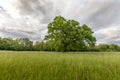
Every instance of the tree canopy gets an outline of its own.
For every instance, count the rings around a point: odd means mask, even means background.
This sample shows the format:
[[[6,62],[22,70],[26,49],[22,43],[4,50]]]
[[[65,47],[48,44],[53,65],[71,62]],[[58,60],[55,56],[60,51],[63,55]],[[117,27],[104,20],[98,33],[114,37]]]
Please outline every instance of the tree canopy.
[[[57,51],[71,51],[86,50],[88,47],[93,46],[95,45],[96,39],[92,34],[93,34],[93,30],[92,32],[91,28],[84,24],[85,25],[80,26],[79,22],[74,20],[67,20],[61,16],[57,16],[52,22],[48,24],[48,34],[46,35],[44,40],[46,41],[44,42],[52,42],[53,48]]]

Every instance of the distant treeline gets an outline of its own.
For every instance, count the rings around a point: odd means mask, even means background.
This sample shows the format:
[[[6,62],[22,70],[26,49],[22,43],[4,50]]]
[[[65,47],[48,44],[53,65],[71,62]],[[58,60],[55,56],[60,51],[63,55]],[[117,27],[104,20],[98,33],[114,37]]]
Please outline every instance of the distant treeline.
[[[56,51],[55,47],[49,42],[39,42],[37,41],[33,43],[33,41],[32,41],[27,38],[11,39],[13,38],[0,38],[0,50],[6,50],[21,51]],[[120,51],[120,46],[119,46],[115,44],[100,44],[98,45],[97,45],[93,47],[87,47],[86,49],[80,50],[82,49],[78,50],[73,50],[76,51],[106,51],[107,52],[114,51],[118,52],[116,51]]]

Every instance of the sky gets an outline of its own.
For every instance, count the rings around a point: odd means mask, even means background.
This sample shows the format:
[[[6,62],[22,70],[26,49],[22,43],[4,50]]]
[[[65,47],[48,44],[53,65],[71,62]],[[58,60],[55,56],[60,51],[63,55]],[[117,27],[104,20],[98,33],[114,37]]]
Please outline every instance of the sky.
[[[108,44],[120,44],[120,0],[0,0],[0,37],[4,37],[21,38],[25,37],[29,38],[34,41],[41,41],[47,33],[47,24],[51,22],[54,18],[56,16],[60,15],[67,19],[72,19],[76,20],[80,22],[80,25],[87,24],[94,32],[94,34],[93,34],[97,39],[97,44],[103,43]]]

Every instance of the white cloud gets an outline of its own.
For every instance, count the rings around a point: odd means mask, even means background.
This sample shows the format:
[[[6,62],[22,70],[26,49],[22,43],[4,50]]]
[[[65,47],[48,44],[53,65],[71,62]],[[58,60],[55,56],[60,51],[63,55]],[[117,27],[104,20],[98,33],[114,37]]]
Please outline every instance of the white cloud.
[[[109,26],[111,27],[104,28],[97,31],[95,33],[98,39],[98,43],[104,43],[102,42],[106,43],[110,43],[114,42],[118,41],[116,42],[120,41],[120,34],[119,36],[120,32],[119,26]]]

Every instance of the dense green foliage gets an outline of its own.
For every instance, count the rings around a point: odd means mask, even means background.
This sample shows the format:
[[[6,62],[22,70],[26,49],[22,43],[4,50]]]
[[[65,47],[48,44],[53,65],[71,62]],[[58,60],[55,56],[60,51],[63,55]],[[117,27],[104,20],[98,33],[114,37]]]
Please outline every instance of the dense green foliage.
[[[20,51],[21,50],[26,51],[30,50],[28,51],[33,50],[33,42],[31,41],[27,38],[22,38],[13,40],[12,38],[0,38],[0,50],[15,50]]]
[[[69,53],[65,54],[61,53],[54,52],[56,53],[48,52],[7,52],[2,51],[1,53],[0,51],[0,80],[119,80],[120,78],[120,62],[119,64],[120,58],[120,53],[78,53]]]
[[[87,50],[87,47],[90,47],[94,46],[96,41],[95,37],[92,36],[92,32],[93,33],[91,29],[86,25],[81,26],[78,24],[80,23],[74,20],[67,20],[64,18],[60,16],[57,16],[50,24],[49,22],[48,29],[48,33],[45,37],[45,41],[48,43],[52,43],[50,44],[54,47],[51,47],[56,51],[74,51]]]
[[[100,51],[113,52],[120,51],[120,46],[119,46],[115,44],[98,44],[100,45],[96,45],[95,49],[96,51]]]
[[[33,43],[33,41],[32,41],[27,38],[14,39],[10,38],[0,38],[0,50],[7,50],[22,51],[56,51],[53,46],[52,42],[48,41],[50,42],[38,42],[38,41]],[[100,44],[98,45],[97,45],[93,47],[87,47],[87,49],[85,50],[83,51],[99,51],[109,52],[113,52],[114,51],[115,52],[120,51],[120,46],[113,44]],[[79,49],[81,50],[75,50],[78,51],[82,51],[84,50]]]

